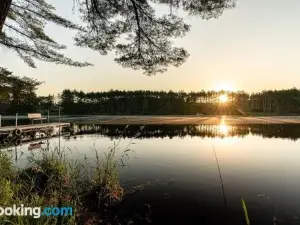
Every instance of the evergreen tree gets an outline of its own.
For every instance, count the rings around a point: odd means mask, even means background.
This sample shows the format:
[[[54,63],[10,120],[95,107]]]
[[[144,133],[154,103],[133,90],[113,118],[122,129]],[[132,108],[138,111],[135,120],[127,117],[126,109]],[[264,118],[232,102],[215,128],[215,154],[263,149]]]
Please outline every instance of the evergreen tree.
[[[142,70],[149,75],[159,72],[164,72],[169,65],[178,66],[182,64],[189,55],[185,49],[173,46],[172,41],[175,38],[182,37],[190,30],[190,26],[184,22],[177,12],[181,10],[188,12],[191,16],[199,16],[205,19],[215,18],[221,15],[223,10],[234,7],[235,0],[111,0],[76,0],[81,18],[83,19],[81,27],[55,14],[55,8],[49,4],[50,0],[0,0],[0,45],[4,46],[15,51],[30,67],[35,67],[34,59],[75,66],[86,66],[91,64],[77,62],[66,57],[59,51],[66,48],[56,42],[43,31],[46,23],[51,22],[64,27],[79,31],[75,38],[76,44],[83,47],[88,47],[99,52],[101,54],[106,54],[111,51],[114,51],[116,55],[115,61],[125,67]],[[170,7],[170,12],[165,15],[157,16],[157,6],[165,5]],[[70,4],[70,11],[72,7]]]

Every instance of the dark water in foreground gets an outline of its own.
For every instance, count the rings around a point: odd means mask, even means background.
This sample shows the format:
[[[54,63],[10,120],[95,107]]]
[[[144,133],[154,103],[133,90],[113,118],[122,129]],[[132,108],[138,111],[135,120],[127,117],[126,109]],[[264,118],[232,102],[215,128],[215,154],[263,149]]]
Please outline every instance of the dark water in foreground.
[[[241,201],[242,196],[247,204],[251,224],[300,224],[300,126],[294,125],[273,125],[229,126],[223,124],[216,126],[209,126],[205,125],[197,126],[146,126],[129,147],[134,150],[128,166],[121,171],[121,183],[127,189],[138,186],[140,190],[133,195],[127,196],[119,209],[119,213],[128,218],[135,218],[142,216],[144,220],[137,224],[160,224],[164,225],[173,224],[245,224]],[[124,126],[76,126],[77,138],[61,138],[61,148],[68,148],[72,150],[68,157],[81,159],[85,158],[94,159],[94,153],[90,148],[94,148],[101,153],[106,151],[122,134],[122,139],[120,143],[120,153],[125,149],[134,135],[140,131],[140,126],[130,126],[124,131]],[[27,163],[26,157],[32,152],[38,152],[42,149],[28,151],[28,144],[16,147],[16,153],[13,148],[11,153],[16,157],[16,164],[21,167]],[[217,166],[214,156],[214,147],[218,158],[223,180],[225,197],[223,195]],[[57,137],[49,142],[51,146],[58,146],[59,142]],[[280,222],[274,223],[274,217]]]

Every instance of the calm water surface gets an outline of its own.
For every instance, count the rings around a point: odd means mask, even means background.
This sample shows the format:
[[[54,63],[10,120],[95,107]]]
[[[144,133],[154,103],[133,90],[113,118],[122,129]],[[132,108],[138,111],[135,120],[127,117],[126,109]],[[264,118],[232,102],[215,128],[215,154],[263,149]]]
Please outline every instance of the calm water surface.
[[[147,216],[152,224],[245,224],[241,203],[241,197],[246,201],[251,224],[274,224],[274,218],[283,224],[300,224],[300,131],[300,126],[291,125],[281,126],[273,125],[229,126],[223,124],[216,126],[146,126],[140,133],[138,139],[133,136],[140,131],[140,126],[129,126],[124,132],[124,126],[76,126],[77,138],[61,138],[60,144],[62,148],[71,149],[68,154],[71,159],[82,159],[86,157],[91,160],[95,159],[95,154],[90,148],[95,148],[100,153],[104,153],[121,137],[119,155],[133,139],[130,148],[135,151],[131,155],[128,166],[121,171],[121,181],[123,186],[128,189],[139,185],[143,187],[140,191],[127,197],[120,207],[119,213],[129,218],[135,217],[137,214]],[[29,152],[27,143],[11,151],[16,160],[16,164],[21,167],[26,165],[28,155],[42,151],[40,148]],[[225,197],[223,195],[218,170],[213,149],[216,151],[223,179]],[[56,138],[50,141],[50,146],[58,146],[60,141]],[[147,224],[146,220],[143,224]]]

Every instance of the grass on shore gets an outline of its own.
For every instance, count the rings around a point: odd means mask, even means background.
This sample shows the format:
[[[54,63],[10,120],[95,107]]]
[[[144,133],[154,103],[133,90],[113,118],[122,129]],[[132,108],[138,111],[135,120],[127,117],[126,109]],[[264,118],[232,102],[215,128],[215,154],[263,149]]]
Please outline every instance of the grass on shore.
[[[35,207],[40,206],[43,210],[43,207],[73,207],[73,216],[68,216],[48,217],[42,216],[38,219],[28,216],[0,216],[0,224],[36,225],[53,224],[61,225],[62,224],[82,224],[86,225],[99,224],[108,224],[111,220],[109,213],[106,213],[112,205],[119,204],[125,194],[119,182],[119,171],[129,156],[129,143],[120,158],[115,157],[120,142],[117,142],[105,155],[99,155],[95,148],[95,158],[96,163],[92,166],[84,160],[84,162],[76,161],[69,161],[66,157],[66,153],[55,148],[54,151],[43,151],[38,157],[34,156],[29,159],[29,164],[27,168],[20,170],[13,166],[12,159],[6,152],[0,151],[0,204],[1,208],[10,207],[14,205],[19,206],[22,204],[29,207]]]

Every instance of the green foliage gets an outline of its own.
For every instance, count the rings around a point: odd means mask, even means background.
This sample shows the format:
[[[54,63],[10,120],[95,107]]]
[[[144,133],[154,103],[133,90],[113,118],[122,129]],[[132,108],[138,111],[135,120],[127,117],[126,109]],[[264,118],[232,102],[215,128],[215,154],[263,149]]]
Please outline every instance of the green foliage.
[[[250,225],[250,220],[249,219],[248,212],[247,208],[246,203],[242,197],[242,201],[241,199],[242,203],[242,206],[244,213],[246,225]]]
[[[86,161],[80,162],[76,160],[72,162],[66,158],[66,152],[56,148],[52,150],[49,149],[39,154],[33,154],[29,159],[29,167],[18,171],[12,164],[12,160],[5,152],[0,152],[0,205],[3,207],[7,206],[24,204],[28,206],[71,206],[75,212],[74,216],[64,217],[43,217],[36,219],[29,217],[8,217],[4,216],[0,217],[0,224],[4,224],[8,223],[13,224],[27,225],[36,224],[74,224],[82,220],[85,216],[92,212],[103,216],[107,207],[121,201],[123,196],[123,189],[119,183],[119,170],[124,164],[123,156],[128,154],[129,150],[127,147],[119,159],[116,155],[120,141],[106,153],[102,155],[98,155],[98,151],[94,148],[96,159],[95,164],[91,165]]]
[[[14,171],[12,165],[11,158],[4,152],[0,151],[0,197],[0,205],[6,205],[7,203],[11,202],[12,199],[14,194],[13,185],[11,181],[13,179],[14,175]]]
[[[6,205],[11,202],[14,194],[12,185],[10,180],[2,179],[0,181],[1,190],[0,193],[0,204],[2,205]]]
[[[12,178],[14,174],[14,172],[12,168],[12,162],[10,157],[5,152],[1,151],[0,152],[0,177],[3,178],[7,179],[8,178]]]
[[[42,154],[41,158],[31,157],[30,160],[31,167],[29,168],[30,170],[26,173],[31,172],[35,173],[38,172],[42,172],[45,176],[47,180],[47,188],[49,188],[54,191],[57,191],[56,188],[61,186],[61,185],[64,181],[65,178],[66,180],[67,174],[66,161],[61,153],[55,151],[50,153],[46,152]]]
[[[97,207],[100,208],[101,206],[101,199],[107,201],[105,202],[113,203],[117,202],[121,200],[123,196],[123,189],[119,183],[119,173],[120,165],[118,160],[117,160],[115,155],[117,150],[117,146],[115,146],[109,150],[109,152],[104,154],[104,156],[100,157],[95,148],[96,160],[96,167],[93,173],[92,178],[92,190],[98,193],[97,197],[98,203]]]

